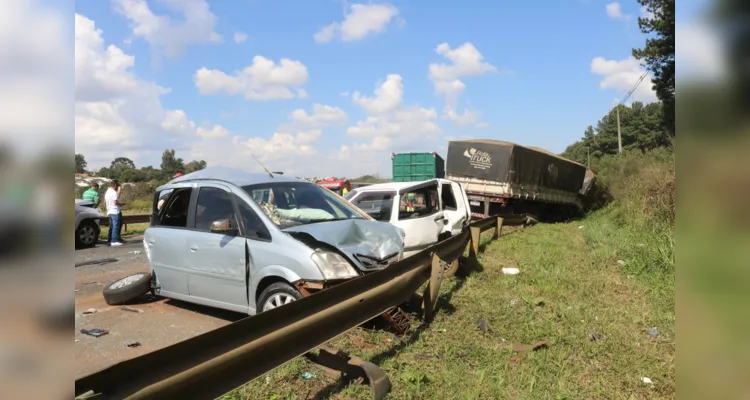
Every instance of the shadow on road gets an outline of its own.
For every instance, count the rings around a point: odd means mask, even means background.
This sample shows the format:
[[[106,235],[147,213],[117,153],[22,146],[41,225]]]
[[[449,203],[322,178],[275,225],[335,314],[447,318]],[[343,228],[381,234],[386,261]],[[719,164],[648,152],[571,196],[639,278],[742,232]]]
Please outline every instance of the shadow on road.
[[[190,303],[172,299],[168,299],[165,303],[171,306],[174,306],[189,311],[205,315],[230,322],[235,322],[248,317],[248,315],[231,311]]]
[[[103,258],[105,259],[93,260],[74,264],[76,268],[84,266],[98,265],[99,266],[117,262],[120,260],[117,258]]]

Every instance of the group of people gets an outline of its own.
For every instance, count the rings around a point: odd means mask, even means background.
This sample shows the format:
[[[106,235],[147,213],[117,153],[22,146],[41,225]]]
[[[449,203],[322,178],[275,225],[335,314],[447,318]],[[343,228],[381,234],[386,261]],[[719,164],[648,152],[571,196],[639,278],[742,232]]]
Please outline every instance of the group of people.
[[[122,246],[121,234],[122,226],[122,207],[124,204],[120,202],[120,198],[121,186],[118,180],[112,180],[104,196],[104,200],[106,209],[106,213],[109,219],[108,242],[109,246]],[[98,183],[95,182],[91,184],[89,189],[83,193],[82,199],[92,201],[99,209],[101,202]]]

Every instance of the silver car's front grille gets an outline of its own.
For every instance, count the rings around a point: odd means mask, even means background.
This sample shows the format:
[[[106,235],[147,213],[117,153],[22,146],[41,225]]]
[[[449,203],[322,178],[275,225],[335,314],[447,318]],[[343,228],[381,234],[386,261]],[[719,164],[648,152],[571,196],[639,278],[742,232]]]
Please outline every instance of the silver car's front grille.
[[[376,257],[359,254],[355,254],[355,256],[360,263],[361,263],[363,268],[369,270],[374,270],[381,269],[385,268],[392,263],[398,261],[399,257],[399,253],[395,253],[382,258],[376,258]]]

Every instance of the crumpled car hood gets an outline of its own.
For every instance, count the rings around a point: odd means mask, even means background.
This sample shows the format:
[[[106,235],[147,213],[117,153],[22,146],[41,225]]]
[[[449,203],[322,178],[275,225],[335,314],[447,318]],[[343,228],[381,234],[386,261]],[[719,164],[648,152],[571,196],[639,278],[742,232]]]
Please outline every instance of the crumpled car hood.
[[[318,241],[328,244],[337,248],[347,255],[355,264],[358,268],[364,271],[370,271],[382,269],[402,258],[404,249],[404,240],[399,228],[389,223],[360,219],[350,219],[338,221],[324,222],[302,225],[286,228],[282,230],[299,239],[299,234],[308,234]]]

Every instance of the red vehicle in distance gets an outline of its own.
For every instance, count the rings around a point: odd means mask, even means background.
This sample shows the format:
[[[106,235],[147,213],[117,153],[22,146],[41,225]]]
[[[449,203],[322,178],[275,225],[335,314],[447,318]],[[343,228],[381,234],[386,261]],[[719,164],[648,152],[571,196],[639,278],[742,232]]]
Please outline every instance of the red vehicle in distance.
[[[330,190],[341,196],[343,196],[352,189],[351,180],[343,180],[332,178],[327,178],[316,182],[316,184],[320,186]]]

